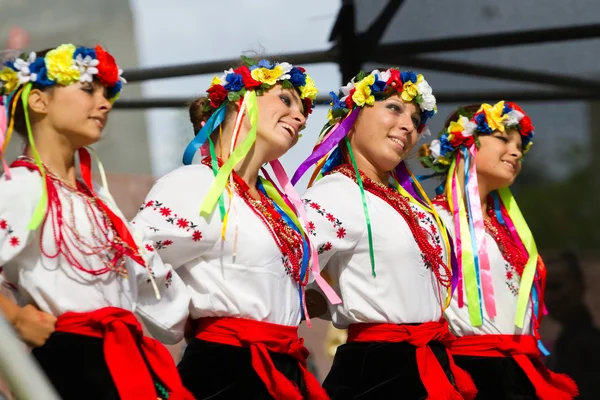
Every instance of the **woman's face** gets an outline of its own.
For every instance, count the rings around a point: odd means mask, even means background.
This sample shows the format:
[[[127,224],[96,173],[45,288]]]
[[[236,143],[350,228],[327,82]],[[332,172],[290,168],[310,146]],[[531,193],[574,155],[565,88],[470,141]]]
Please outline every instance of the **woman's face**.
[[[515,129],[509,129],[504,132],[496,131],[490,135],[479,135],[480,148],[478,150],[476,158],[476,166],[478,183],[490,191],[510,186],[521,171],[522,149],[522,138],[519,132]]]
[[[376,101],[373,106],[365,107],[361,110],[349,135],[350,143],[360,168],[373,170],[380,174],[393,170],[406,156],[413,148],[418,140],[418,134],[417,130],[421,121],[420,110],[419,106],[413,103],[404,101],[396,95],[381,101]]]
[[[100,140],[102,132],[108,120],[108,115],[113,107],[106,97],[107,89],[101,84],[97,82],[91,83],[87,82],[81,83],[79,82],[68,86],[55,86],[51,92],[46,93],[48,100],[45,118],[53,130],[64,136],[75,149],[92,144]]]
[[[257,97],[258,115],[256,146],[257,150],[263,155],[266,161],[271,161],[280,157],[284,154],[296,144],[298,140],[300,131],[304,126],[306,119],[304,112],[304,106],[296,90],[292,89],[285,89],[280,85],[275,85],[269,90]],[[250,129],[250,123],[249,118],[244,118],[245,129]]]

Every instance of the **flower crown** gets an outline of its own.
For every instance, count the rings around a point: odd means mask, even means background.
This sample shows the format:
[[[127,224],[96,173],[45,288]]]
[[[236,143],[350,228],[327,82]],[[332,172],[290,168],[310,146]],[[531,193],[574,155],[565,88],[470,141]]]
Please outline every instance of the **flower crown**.
[[[391,68],[384,71],[374,70],[369,74],[361,71],[345,86],[341,88],[338,96],[333,92],[329,92],[332,98],[331,107],[328,114],[329,124],[335,124],[348,115],[356,106],[361,107],[374,104],[375,100],[381,100],[389,97],[394,94],[399,94],[404,101],[417,103],[421,110],[421,124],[419,128],[419,133],[430,134],[425,124],[427,120],[437,112],[436,101],[431,87],[421,74],[416,74],[409,71],[401,71],[397,68]]]
[[[457,111],[458,119],[450,122],[449,126],[440,133],[439,138],[432,141],[426,153],[420,160],[424,166],[438,172],[442,173],[447,171],[457,150],[462,146],[468,148],[474,144],[479,146],[478,135],[483,134],[490,134],[496,131],[503,132],[507,129],[517,129],[522,136],[523,154],[527,153],[533,143],[534,129],[530,118],[516,103],[501,101],[493,106],[489,104],[482,104],[475,115],[462,108]]]
[[[30,82],[42,87],[52,86],[57,84],[65,86],[78,82],[92,82],[95,77],[108,89],[108,96],[112,103],[117,99],[126,80],[121,76],[123,71],[119,69],[113,56],[107,52],[98,44],[95,48],[77,47],[72,44],[62,44],[56,48],[48,51],[44,57],[38,57],[35,52],[24,54],[12,61],[5,62],[1,65],[0,74],[0,95],[9,95],[13,93],[20,87]]]
[[[207,91],[209,101],[204,104],[204,111],[210,115],[216,110],[227,100],[233,102],[240,100],[248,90],[255,90],[258,96],[278,83],[287,89],[295,88],[299,93],[305,108],[305,115],[311,114],[318,91],[313,80],[302,67],[295,67],[286,62],[274,63],[264,59],[259,61],[241,56],[244,65],[235,69],[231,68],[220,77],[215,76],[211,82],[211,86]]]

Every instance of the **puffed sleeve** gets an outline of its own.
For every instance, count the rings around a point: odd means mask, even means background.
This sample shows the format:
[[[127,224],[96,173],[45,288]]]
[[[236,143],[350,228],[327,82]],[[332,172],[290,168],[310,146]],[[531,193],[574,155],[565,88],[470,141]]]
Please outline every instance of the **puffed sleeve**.
[[[0,277],[0,284],[4,281],[3,275],[12,276],[18,272],[10,270],[10,261],[26,250],[29,245],[35,242],[36,232],[28,229],[29,223],[42,193],[43,187],[42,179],[38,172],[20,167],[11,169],[12,178],[8,179],[6,175],[0,176],[0,265],[4,270]]]
[[[165,263],[169,264],[176,269],[187,263],[200,257],[208,250],[212,249],[220,238],[219,224],[210,222],[219,218],[218,211],[206,218],[199,215],[201,203],[214,179],[211,169],[203,165],[191,165],[178,168],[157,181],[147,196],[144,203],[132,222],[145,241],[149,241]]]

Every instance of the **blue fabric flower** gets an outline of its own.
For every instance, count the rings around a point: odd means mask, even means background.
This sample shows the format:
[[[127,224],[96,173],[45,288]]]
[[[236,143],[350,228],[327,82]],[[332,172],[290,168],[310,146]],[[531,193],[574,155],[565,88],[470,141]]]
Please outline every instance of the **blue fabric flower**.
[[[405,83],[409,81],[411,81],[416,84],[417,82],[417,75],[414,73],[410,71],[405,71],[401,72],[401,79],[403,83]]]
[[[508,106],[509,105],[505,103],[502,114],[503,114],[503,115],[508,113],[513,110],[512,108]]]
[[[113,98],[121,91],[122,87],[122,82],[119,80],[113,87],[109,88],[108,87],[107,95],[109,99],[112,99]]]
[[[80,47],[75,50],[73,57],[76,58],[80,53],[84,59],[86,56],[90,56],[93,59],[97,59],[97,56],[95,50],[90,48],[82,47]]]
[[[35,61],[29,65],[29,69],[31,74],[37,74],[37,77],[35,83],[42,87],[52,86],[56,83],[54,80],[50,80],[47,75],[47,71],[44,58],[38,56]]]
[[[229,82],[223,87],[228,91],[233,91],[233,92],[241,90],[244,86],[243,80],[241,74],[233,73],[229,73],[226,77],[227,82]]]
[[[474,119],[477,124],[477,126],[476,130],[482,133],[490,133],[490,135],[493,131],[492,130],[487,123],[485,113],[481,113],[481,114],[476,115]]]
[[[346,108],[346,106],[345,102],[342,102],[339,97],[335,94],[336,93],[332,91],[329,93],[332,99],[332,109],[341,109]]]
[[[260,60],[257,65],[260,69],[261,68],[273,69],[274,65],[274,64],[269,61],[265,59],[261,60]]]
[[[378,77],[376,77],[376,79],[373,85],[371,85],[371,91],[377,93],[386,91],[385,90],[386,84],[387,83],[383,81],[378,79]]]
[[[12,61],[8,61],[4,63],[4,65],[16,71],[16,69],[14,65],[14,62]]]
[[[443,134],[445,135],[440,136],[439,140],[440,142],[440,154],[448,159],[448,155],[454,151],[456,151],[455,150],[454,146],[452,146],[448,139],[448,134]]]
[[[421,113],[421,125],[425,124],[429,118],[431,118],[434,114],[435,116],[435,111],[433,110],[423,110]]]
[[[295,67],[293,67],[289,73],[290,74],[290,78],[289,80],[291,84],[295,87],[305,86],[306,82],[306,76],[302,71]]]

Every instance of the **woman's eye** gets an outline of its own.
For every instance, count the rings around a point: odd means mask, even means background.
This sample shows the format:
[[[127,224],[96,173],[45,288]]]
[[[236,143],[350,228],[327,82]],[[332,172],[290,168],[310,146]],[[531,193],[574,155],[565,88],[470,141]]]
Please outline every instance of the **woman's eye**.
[[[283,95],[279,97],[285,105],[286,104],[288,107],[291,106],[291,99],[287,96]]]

